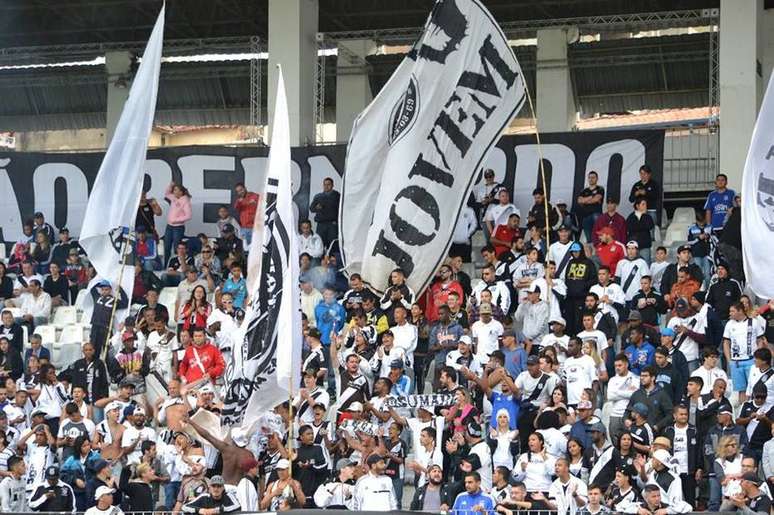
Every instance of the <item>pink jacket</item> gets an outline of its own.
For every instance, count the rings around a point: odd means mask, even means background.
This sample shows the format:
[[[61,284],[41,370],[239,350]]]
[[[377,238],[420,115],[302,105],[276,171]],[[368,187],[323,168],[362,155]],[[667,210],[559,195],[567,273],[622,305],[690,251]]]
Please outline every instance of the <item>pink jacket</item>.
[[[165,198],[171,203],[167,215],[167,224],[173,226],[180,226],[192,218],[191,199],[185,195],[179,198],[175,197],[172,193],[172,187],[170,184],[165,191]]]

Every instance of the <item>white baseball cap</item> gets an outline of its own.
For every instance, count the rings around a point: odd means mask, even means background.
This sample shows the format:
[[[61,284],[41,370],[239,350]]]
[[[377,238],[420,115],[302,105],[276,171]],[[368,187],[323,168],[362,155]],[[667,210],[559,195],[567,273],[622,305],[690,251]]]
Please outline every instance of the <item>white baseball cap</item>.
[[[104,495],[114,494],[115,490],[109,487],[105,486],[101,486],[96,489],[94,499],[98,500]]]

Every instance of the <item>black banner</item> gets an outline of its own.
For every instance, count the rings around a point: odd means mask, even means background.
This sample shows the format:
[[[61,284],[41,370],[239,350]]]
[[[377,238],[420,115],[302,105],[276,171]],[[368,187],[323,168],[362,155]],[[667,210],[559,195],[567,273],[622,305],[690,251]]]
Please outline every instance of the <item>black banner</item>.
[[[539,160],[542,154],[552,203],[561,198],[571,204],[584,186],[586,171],[596,170],[607,193],[621,200],[621,212],[625,215],[632,211],[627,198],[632,185],[638,180],[639,167],[646,163],[652,167],[654,179],[662,185],[664,132],[659,130],[556,133],[541,134],[541,153],[532,136],[504,136],[493,149],[485,165],[495,171],[496,179],[512,191],[514,204],[524,213],[533,205],[532,190],[540,185]],[[0,241],[13,242],[22,237],[22,225],[37,211],[43,212],[47,221],[57,228],[68,227],[73,237],[79,234],[87,202],[87,197],[105,153],[34,153],[0,152]],[[261,190],[268,158],[268,147],[187,146],[149,150],[146,165],[146,188],[148,196],[158,199],[165,213],[167,204],[162,200],[164,190],[170,181],[182,182],[192,194],[193,219],[186,224],[186,234],[192,236],[200,232],[212,235],[216,234],[217,207],[234,201],[233,185],[243,181],[250,191]],[[299,220],[307,219],[310,200],[321,190],[324,177],[331,177],[339,190],[346,149],[343,145],[292,148],[292,177],[294,198]],[[158,218],[157,228],[162,234],[165,226],[164,216]]]

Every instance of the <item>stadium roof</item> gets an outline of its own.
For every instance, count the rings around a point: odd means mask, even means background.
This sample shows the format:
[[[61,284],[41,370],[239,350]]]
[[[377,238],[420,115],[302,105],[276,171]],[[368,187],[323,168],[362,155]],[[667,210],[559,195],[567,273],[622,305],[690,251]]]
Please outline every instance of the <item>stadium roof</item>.
[[[583,115],[638,110],[705,106],[708,101],[709,35],[701,34],[621,39],[576,43],[568,48],[576,102]],[[73,0],[54,2],[39,0],[5,0],[0,3],[0,65],[75,60],[94,60],[112,48],[141,49],[162,2],[158,0]],[[37,130],[104,127],[106,106],[105,69],[101,64],[0,71],[0,130]],[[249,124],[250,98],[248,59],[207,63],[167,63],[163,64],[156,123],[167,125]],[[629,19],[638,19],[637,29],[670,27],[670,21],[663,18],[665,12],[686,12],[719,7],[719,0],[483,0],[510,35],[534,36],[534,28],[550,24],[552,20],[575,20],[588,19],[595,31],[625,31]],[[178,55],[250,51],[250,37],[267,38],[268,0],[167,0],[165,55]],[[319,28],[333,40],[370,34],[394,44],[415,34],[411,29],[423,25],[433,0],[319,0]],[[372,91],[377,92],[403,57],[399,54],[369,56]],[[326,121],[332,120],[335,101],[335,56],[326,57]],[[520,46],[515,49],[534,92],[535,72],[535,46]],[[589,18],[625,14],[621,21]],[[648,13],[661,13],[658,20],[649,21]],[[678,15],[672,24],[684,26]]]

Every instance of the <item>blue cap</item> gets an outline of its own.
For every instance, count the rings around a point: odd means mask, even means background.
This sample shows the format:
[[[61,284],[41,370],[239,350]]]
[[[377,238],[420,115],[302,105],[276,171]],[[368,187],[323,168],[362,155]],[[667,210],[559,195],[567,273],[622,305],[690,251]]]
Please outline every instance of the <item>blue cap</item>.
[[[581,244],[577,242],[575,242],[570,246],[569,251],[572,252],[578,252],[582,250]]]
[[[666,327],[668,328],[663,328],[661,331],[661,335],[664,336],[675,337],[676,335],[675,331],[671,328]]]
[[[109,281],[105,280],[102,280],[98,282],[96,286],[101,288],[102,287],[112,287],[111,283]]]

